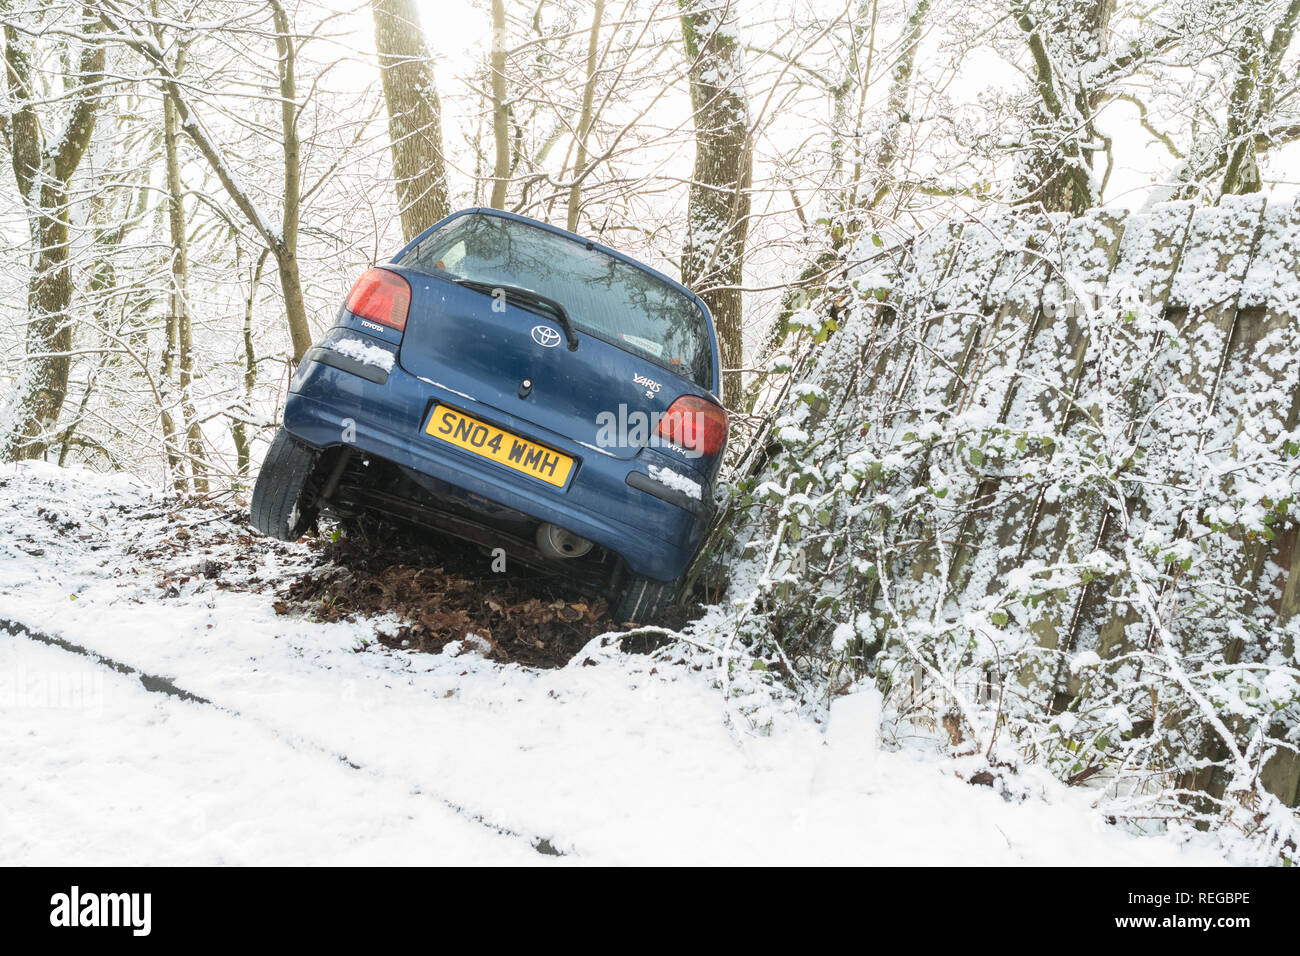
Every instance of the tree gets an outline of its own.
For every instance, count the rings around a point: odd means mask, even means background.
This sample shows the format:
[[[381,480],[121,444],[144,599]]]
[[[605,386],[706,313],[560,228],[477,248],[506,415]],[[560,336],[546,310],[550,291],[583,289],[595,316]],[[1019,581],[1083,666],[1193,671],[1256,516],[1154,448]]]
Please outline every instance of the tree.
[[[593,115],[594,95],[597,78],[599,41],[602,20],[604,12],[604,0],[595,0],[593,11],[585,64],[586,79],[584,84],[581,110],[577,135],[577,154],[574,166],[573,182],[569,190],[566,226],[570,232],[577,232],[580,207],[581,184],[587,172],[588,152],[588,139],[594,119]]]
[[[1102,139],[1096,126],[1096,115],[1105,98],[1098,71],[1088,66],[1105,60],[1108,52],[1111,20],[1117,0],[1015,0],[1011,10],[1030,50],[1034,83],[1038,99],[1034,107],[1032,127],[1019,168],[1018,202],[1040,206],[1046,210],[1080,213],[1100,202],[1100,189],[1093,176],[1094,159]]]
[[[735,404],[741,399],[743,339],[742,280],[749,220],[753,159],[743,48],[737,32],[737,13],[735,0],[680,0],[682,33],[688,59],[696,154],[688,201],[687,237],[682,252],[682,281],[697,292],[711,311],[719,336],[723,368],[732,369],[723,376],[724,401]]]
[[[874,163],[881,181],[876,184],[872,195],[861,200],[867,208],[876,208],[890,191],[891,173],[900,150],[902,131],[909,121],[907,102],[911,93],[916,66],[917,53],[932,0],[914,0],[906,12],[900,51],[894,63],[887,99],[885,124],[877,147]],[[855,189],[861,174],[860,166],[855,171]]]
[[[494,162],[490,205],[496,209],[504,209],[508,183],[512,168],[509,131],[510,107],[507,98],[506,71],[507,51],[506,46],[507,32],[504,0],[492,0],[492,34],[490,60]]]
[[[67,395],[74,321],[69,309],[73,293],[73,277],[69,267],[70,219],[69,185],[88,147],[104,98],[106,45],[92,18],[81,16],[74,35],[58,38],[64,60],[76,63],[66,76],[65,87],[54,106],[68,105],[60,134],[50,142],[44,130],[57,113],[39,87],[32,60],[31,42],[17,24],[6,17],[4,27],[6,82],[11,111],[3,117],[4,134],[11,156],[13,174],[25,208],[33,254],[28,290],[26,349],[29,360],[19,402],[23,420],[4,451],[14,458],[39,458],[47,450]]]
[[[1238,13],[1238,20],[1226,47],[1231,62],[1229,90],[1223,127],[1210,149],[1188,150],[1201,161],[1186,165],[1182,174],[1188,182],[1183,195],[1209,190],[1211,195],[1256,193],[1263,187],[1258,165],[1264,152],[1300,138],[1300,124],[1280,114],[1280,109],[1300,91],[1294,69],[1289,76],[1283,65],[1300,18],[1300,0],[1290,0],[1284,5],[1273,0],[1255,0]]]
[[[414,0],[371,0],[377,52],[387,110],[396,191],[405,239],[410,240],[450,213],[441,123],[441,107],[436,88],[432,63],[423,37]]]
[[[295,362],[300,360],[311,346],[312,338],[303,294],[298,249],[303,190],[298,122],[300,105],[297,101],[296,41],[286,9],[279,0],[269,0],[276,53],[276,73],[278,82],[282,185],[280,224],[276,226],[232,169],[221,144],[208,132],[174,66],[154,40],[135,29],[113,0],[98,0],[98,16],[116,38],[146,60],[175,109],[181,130],[188,136],[220,181],[231,200],[259,234],[275,258]]]
[[[171,284],[167,322],[168,349],[164,356],[164,380],[167,387],[171,387],[173,366],[178,366],[181,410],[195,493],[206,493],[208,486],[203,467],[205,458],[201,430],[196,416],[191,392],[194,368],[194,343],[192,317],[188,294],[189,248],[183,199],[179,142],[181,135],[175,102],[163,94],[163,137],[167,190],[167,215],[171,254]],[[165,437],[169,442],[176,426],[169,410],[165,408],[161,410]],[[185,49],[182,44],[178,53],[177,70],[181,69]],[[177,471],[176,478],[183,481],[182,473]]]

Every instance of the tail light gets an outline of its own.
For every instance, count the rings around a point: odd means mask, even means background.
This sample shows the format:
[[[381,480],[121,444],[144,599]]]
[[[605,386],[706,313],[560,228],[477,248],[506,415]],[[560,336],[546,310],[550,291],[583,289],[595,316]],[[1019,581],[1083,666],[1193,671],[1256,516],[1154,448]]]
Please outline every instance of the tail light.
[[[408,282],[400,276],[386,270],[373,268],[368,270],[357,280],[347,298],[345,307],[347,311],[361,318],[384,325],[399,331],[404,331],[410,300],[410,288]]]
[[[718,455],[724,445],[727,437],[728,419],[726,411],[715,403],[695,396],[679,397],[661,418],[658,429],[660,436],[693,452],[706,456]]]

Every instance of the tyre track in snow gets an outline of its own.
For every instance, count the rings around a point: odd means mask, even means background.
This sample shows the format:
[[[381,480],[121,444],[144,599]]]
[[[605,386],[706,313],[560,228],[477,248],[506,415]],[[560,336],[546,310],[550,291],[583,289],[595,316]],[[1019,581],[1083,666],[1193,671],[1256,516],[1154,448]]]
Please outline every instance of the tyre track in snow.
[[[266,731],[290,749],[298,750],[293,741],[278,729],[264,721],[247,717],[237,709],[188,691],[169,678],[147,672],[64,638],[37,630],[19,621],[0,617],[0,630],[14,638],[25,639],[85,658],[100,666],[126,677],[136,679],[145,690],[216,710],[233,719],[245,721]],[[546,837],[531,836],[493,822],[485,816],[446,797],[428,791],[417,784],[409,787],[412,792],[436,801],[462,818],[503,836],[527,842],[534,851],[545,856],[565,857],[577,854],[560,850]],[[336,760],[350,769],[382,782],[401,783],[394,776],[369,768],[324,744],[299,738],[313,750]]]

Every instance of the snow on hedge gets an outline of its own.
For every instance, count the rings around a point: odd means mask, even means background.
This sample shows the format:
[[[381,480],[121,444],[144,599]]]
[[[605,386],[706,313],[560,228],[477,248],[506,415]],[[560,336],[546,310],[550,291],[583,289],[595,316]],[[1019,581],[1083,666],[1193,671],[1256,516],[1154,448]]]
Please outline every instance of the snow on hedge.
[[[1171,204],[1131,217],[1100,209],[1081,219],[1011,215],[935,228],[829,292],[822,306],[795,317],[794,339],[777,345],[782,353],[806,356],[790,370],[768,434],[778,449],[736,480],[722,547],[731,577],[730,597],[696,638],[764,660],[814,716],[848,689],[875,686],[908,729],[925,728],[951,753],[1011,776],[1034,764],[1089,792],[1107,814],[1142,829],[1178,820],[1211,827],[1240,859],[1269,863],[1294,858],[1300,833],[1292,803],[1300,770],[1300,674],[1296,654],[1298,573],[1289,570],[1300,478],[1300,324],[1300,206],[1265,208],[1261,197],[1229,198],[1216,208]]]

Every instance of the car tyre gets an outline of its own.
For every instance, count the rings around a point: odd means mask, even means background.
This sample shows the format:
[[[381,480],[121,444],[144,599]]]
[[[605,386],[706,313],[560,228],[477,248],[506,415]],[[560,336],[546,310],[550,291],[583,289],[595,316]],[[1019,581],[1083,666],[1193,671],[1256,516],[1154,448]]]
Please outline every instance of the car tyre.
[[[663,582],[630,571],[626,576],[617,595],[611,603],[610,612],[612,618],[617,622],[645,623],[651,621],[673,605],[681,582],[677,580]]]
[[[297,441],[282,427],[270,445],[254,488],[250,509],[251,524],[261,533],[285,541],[296,541],[315,521],[318,510],[308,487],[320,456],[319,451]]]

